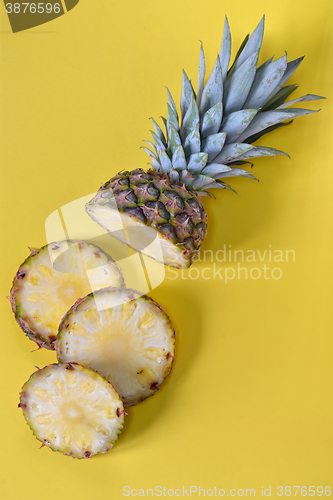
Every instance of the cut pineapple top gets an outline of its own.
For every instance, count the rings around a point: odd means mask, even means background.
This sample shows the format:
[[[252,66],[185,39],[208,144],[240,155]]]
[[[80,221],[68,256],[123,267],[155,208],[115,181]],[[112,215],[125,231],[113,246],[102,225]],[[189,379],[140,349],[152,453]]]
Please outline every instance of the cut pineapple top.
[[[88,458],[99,453],[103,453],[109,450],[117,439],[123,426],[124,418],[124,412],[123,405],[118,395],[110,384],[99,374],[76,364],[55,364],[47,366],[33,374],[23,387],[19,405],[23,411],[24,417],[38,439],[54,451],[58,451],[76,458]]]
[[[57,343],[57,352],[59,361],[66,362],[75,361],[86,367],[90,367],[102,374],[113,386],[123,400],[125,406],[134,405],[152,395],[161,385],[171,369],[174,356],[175,331],[168,317],[161,307],[148,297],[130,289],[125,290],[109,289],[97,291],[74,305],[64,318],[60,326]]]
[[[39,346],[53,349],[61,319],[78,298],[83,297],[95,290],[110,286],[120,287],[124,284],[122,274],[112,258],[95,245],[82,241],[73,240],[51,243],[32,253],[21,266],[14,280],[10,300],[17,320],[22,329],[26,332],[30,339],[35,341]]]

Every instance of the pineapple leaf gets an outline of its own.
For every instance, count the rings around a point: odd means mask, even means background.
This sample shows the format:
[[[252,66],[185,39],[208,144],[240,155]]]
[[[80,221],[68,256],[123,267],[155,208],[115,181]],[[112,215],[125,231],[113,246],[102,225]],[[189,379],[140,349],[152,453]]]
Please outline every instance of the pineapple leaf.
[[[247,143],[252,144],[258,140],[264,135],[273,131],[279,128],[289,125],[294,121],[292,120],[291,120],[287,122],[282,122],[266,128],[266,129],[262,131],[247,138]]]
[[[202,44],[201,42],[200,55],[199,64],[198,79],[197,92],[197,96],[196,101],[199,109],[200,111],[200,106],[201,98],[204,86],[205,68],[205,57]]]
[[[222,76],[223,82],[226,80],[228,68],[230,60],[231,50],[231,37],[229,25],[227,16],[225,16],[225,21],[223,34],[220,51],[219,55],[220,57],[220,61],[222,73]]]
[[[181,101],[181,106],[182,120],[183,120],[190,105],[192,100],[195,96],[191,83],[185,71],[183,71],[183,80],[182,84]]]
[[[181,144],[181,141],[178,133],[176,129],[172,123],[168,123],[168,153],[172,156],[176,150]]]
[[[226,145],[236,141],[237,137],[244,131],[256,115],[258,111],[257,109],[243,109],[245,110],[236,111],[228,115],[222,122],[221,130],[227,134]]]
[[[222,71],[219,56],[218,54],[214,67],[202,94],[201,103],[200,110],[201,108],[201,115],[203,115],[211,108],[222,100],[223,96],[223,86]]]
[[[175,183],[177,183],[179,180],[179,173],[175,170],[174,169],[168,174],[169,176],[171,181]]]
[[[241,160],[249,159],[258,157],[269,156],[284,155],[290,158],[288,154],[282,151],[272,148],[267,147],[263,147],[259,146],[261,147],[255,147],[242,155],[239,156],[238,159]]]
[[[142,141],[148,144],[153,150],[156,154],[156,149],[155,144],[150,141],[146,140],[144,141]]]
[[[176,106],[173,99],[171,94],[168,88],[166,88],[168,96],[168,101],[170,106],[173,110],[175,115],[176,115],[177,119],[177,124],[179,120],[177,111]]]
[[[166,142],[165,137],[163,132],[159,126],[153,118],[151,118],[152,121],[154,126],[155,132],[158,136],[166,148]]]
[[[154,169],[160,171],[161,167],[161,165],[156,156],[152,151],[144,146],[140,147],[148,154],[150,158],[152,163],[151,163]]]
[[[201,141],[200,137],[199,124],[197,124],[193,131],[187,136],[184,145],[184,149],[186,157],[190,156],[190,155],[195,153],[199,153],[201,149]]]
[[[205,185],[210,184],[215,180],[210,177],[205,175],[199,174],[201,175],[196,176],[196,177],[193,183],[193,187],[195,190],[199,190],[203,188],[204,188]]]
[[[251,169],[254,165],[254,164],[248,161],[240,160],[236,160],[234,161],[229,163],[228,166],[233,167],[237,166],[250,165]]]
[[[272,57],[259,66],[258,66],[257,71],[258,73],[258,71],[263,69],[264,68],[273,61],[274,56],[272,56]]]
[[[277,94],[289,79],[300,64],[304,58],[304,56],[302,57],[294,60],[287,63],[287,67],[284,74],[281,79],[279,83],[279,84],[274,91],[269,97],[266,102],[271,102],[272,98],[274,98],[274,95]]]
[[[258,50],[253,54],[229,77],[227,79],[225,83],[225,115],[242,108],[250,91],[256,72],[256,67],[258,59],[259,51]]]
[[[275,90],[277,87],[287,67],[287,60],[286,55],[257,71],[251,90],[245,104],[246,108],[258,108],[262,107]]]
[[[238,176],[246,177],[251,178],[258,181],[258,179],[247,171],[243,169],[235,168],[233,168],[229,171],[224,173],[223,172],[219,178],[233,177]]]
[[[194,178],[190,173],[188,170],[182,170],[180,173],[180,181],[187,187],[192,187],[194,179]]]
[[[245,46],[236,60],[234,65],[230,73],[229,77],[249,58],[253,55],[258,52],[259,53],[262,43],[264,28],[265,15],[263,17],[257,26],[248,40]]]
[[[236,193],[236,191],[230,187],[230,185],[222,181],[216,180],[213,185],[209,186],[205,186],[205,189],[215,188],[226,189],[231,191],[235,193]]]
[[[159,137],[155,132],[151,131],[151,133],[153,137],[155,144],[157,152],[159,152],[159,150],[165,150],[165,147],[163,143]]]
[[[238,143],[233,143],[225,146],[219,155],[215,158],[214,162],[216,163],[220,163],[224,164],[228,162],[232,161],[241,155],[254,148],[256,146],[250,145],[252,144]]]
[[[214,134],[218,132],[221,124],[222,119],[223,107],[222,100],[216,104],[205,113],[202,120],[201,125],[201,135],[203,139],[210,135]]]
[[[204,152],[199,152],[201,153],[195,153],[190,156],[187,161],[188,161],[188,170],[193,174],[197,174],[201,172],[207,164],[208,154]]]
[[[209,163],[221,152],[225,142],[226,138],[226,134],[225,132],[221,132],[219,133],[210,135],[205,139],[203,139],[202,144],[202,150],[207,153],[208,153],[208,163]]]
[[[308,101],[323,99],[327,99],[324,97],[320,96],[311,94],[307,94],[307,95],[301,97],[290,101],[286,102],[278,107],[277,109],[283,109],[289,107],[294,104],[301,102]]]
[[[184,118],[181,130],[181,134],[182,142],[184,142],[187,136],[194,130],[196,126],[199,122],[199,112],[198,107],[194,98],[194,96],[191,101],[190,107],[188,109]]]
[[[288,109],[284,110],[275,110],[267,111],[257,114],[248,127],[238,139],[239,142],[242,142],[249,137],[267,128],[268,127],[287,120],[308,114],[316,113],[316,110],[298,109]]]
[[[214,195],[211,193],[207,191],[197,191],[197,195],[198,193],[199,197],[201,197],[205,196],[211,198],[216,199]]]
[[[262,107],[261,111],[266,111],[270,110],[275,109],[285,102],[288,97],[299,87],[295,84],[293,85],[283,87]]]
[[[233,63],[229,69],[227,73],[227,77],[229,77],[231,74],[235,65],[235,64],[239,57],[246,44],[247,43],[249,38],[249,34],[247,34],[240,46],[237,52]]]
[[[280,82],[280,88],[285,85],[285,84],[289,79],[295,71],[299,65],[300,65],[304,58],[304,56],[289,62],[287,65],[286,71],[285,72]]]
[[[155,153],[148,148],[144,146],[141,146],[141,150],[142,149],[151,157],[155,157],[153,158],[157,159],[157,157]]]
[[[170,172],[172,168],[172,164],[170,159],[168,155],[165,151],[161,150],[159,155],[159,159],[161,164],[161,171],[166,172]]]
[[[162,116],[160,117],[164,125],[166,133],[167,131],[167,121],[165,117]]]
[[[215,179],[219,178],[221,174],[232,170],[229,166],[221,164],[213,163],[212,163],[203,169],[202,174],[207,175]]]
[[[153,157],[151,157],[152,165],[155,170],[160,171],[161,169],[161,165],[159,161]]]
[[[173,169],[177,170],[178,171],[185,170],[187,167],[187,165],[184,152],[183,147],[180,145],[174,152],[172,156],[172,163]]]
[[[178,117],[174,112],[173,108],[168,104],[167,105],[168,110],[167,121],[167,131],[168,129],[168,125],[171,124],[174,126],[177,131],[179,131],[179,128]]]

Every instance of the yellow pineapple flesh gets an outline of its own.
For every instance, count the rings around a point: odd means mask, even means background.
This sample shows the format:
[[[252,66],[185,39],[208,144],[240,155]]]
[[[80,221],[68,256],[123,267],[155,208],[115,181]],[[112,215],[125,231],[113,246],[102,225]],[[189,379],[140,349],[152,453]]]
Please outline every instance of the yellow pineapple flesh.
[[[54,451],[58,451],[76,458],[88,458],[94,455],[108,451],[115,443],[123,426],[124,416],[123,405],[118,395],[108,381],[103,377],[94,371],[74,363],[66,364],[50,365],[34,373],[23,387],[20,397],[20,406],[27,422],[37,439]]]
[[[58,328],[62,318],[79,297],[83,297],[95,290],[110,286],[121,287],[124,283],[120,270],[110,256],[94,245],[81,241],[63,241],[49,244],[37,251],[33,251],[26,261],[21,265],[13,283],[10,300],[17,320],[22,329],[26,332],[30,339],[35,341],[39,346],[54,349]]]
[[[75,304],[64,318],[59,329],[57,348],[58,360],[62,362],[77,362],[84,366],[92,368],[100,373],[111,383],[122,399],[125,406],[134,405],[152,395],[161,385],[171,370],[174,354],[175,332],[168,317],[161,307],[148,297],[130,289],[120,290],[111,288],[98,291]]]

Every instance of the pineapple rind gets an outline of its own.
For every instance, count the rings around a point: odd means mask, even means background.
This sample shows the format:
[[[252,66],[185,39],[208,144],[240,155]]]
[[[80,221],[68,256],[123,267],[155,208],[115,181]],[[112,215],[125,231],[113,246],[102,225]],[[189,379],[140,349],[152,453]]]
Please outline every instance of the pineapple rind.
[[[131,289],[120,290],[110,287],[98,291],[78,301],[68,312],[60,324],[57,342],[57,355],[59,362],[77,362],[84,366],[89,366],[101,373],[112,385],[120,395],[125,407],[133,406],[153,395],[161,386],[172,370],[174,357],[175,331],[170,319],[161,306],[149,297]],[[92,307],[96,308],[96,303],[102,307],[106,314],[110,307],[120,308],[125,304],[142,304],[142,308],[146,305],[153,310],[156,317],[156,326],[154,326],[154,338],[153,355],[158,349],[163,352],[156,362],[149,359],[149,349],[145,348],[145,354],[140,356],[141,351],[136,350],[134,331],[138,338],[138,343],[149,332],[149,328],[144,326],[141,334],[138,328],[131,326],[136,322],[131,318],[130,324],[132,329],[126,338],[126,329],[123,338],[117,331],[114,338],[113,334],[118,326],[114,320],[110,325],[110,332],[105,344],[105,336],[101,345],[98,336],[104,325],[91,327],[91,334],[88,338],[86,346],[81,333],[73,337],[72,332],[76,324],[82,325],[84,313]],[[121,360],[122,353],[112,352],[114,339],[130,343],[130,347]],[[136,370],[140,365],[144,366],[146,379],[140,381],[140,375]],[[107,354],[106,366],[103,353],[108,351],[111,347],[111,353]],[[124,313],[116,310],[116,314],[120,314],[119,324],[125,320],[120,316]],[[75,353],[65,353],[67,349],[72,349]],[[158,328],[162,328],[163,335],[158,332]],[[137,384],[143,384],[139,389]],[[141,364],[145,361],[146,365]]]
[[[112,386],[107,380],[94,370],[80,366],[76,363],[60,363],[49,365],[33,373],[28,380],[23,386],[20,395],[20,402],[18,406],[22,409],[24,417],[33,434],[38,440],[42,442],[42,446],[47,446],[53,451],[58,451],[66,455],[75,458],[89,458],[101,453],[105,453],[110,450],[118,439],[124,424],[124,418],[125,414],[122,401]],[[91,451],[86,449],[72,450],[68,449],[69,445],[60,446],[47,440],[47,431],[40,429],[41,425],[33,417],[29,411],[29,402],[34,397],[29,392],[33,384],[37,384],[39,380],[53,375],[58,376],[57,371],[67,371],[71,372],[75,371],[79,376],[83,375],[91,380],[96,384],[97,388],[103,388],[103,394],[110,394],[106,404],[111,404],[117,408],[114,416],[115,426],[111,430],[112,435],[110,440],[105,440],[106,442],[101,444]],[[50,400],[54,399],[54,395],[45,391],[46,397]],[[74,394],[75,387],[71,384],[70,389]],[[55,436],[58,441],[62,438]],[[73,428],[75,432],[74,424]]]
[[[53,242],[37,250],[32,250],[29,256],[20,266],[13,281],[9,299],[17,322],[23,331],[25,332],[29,339],[35,342],[39,348],[46,348],[51,350],[55,350],[55,345],[58,326],[63,315],[69,307],[63,308],[63,312],[57,321],[57,325],[53,332],[46,333],[41,330],[44,328],[43,321],[41,321],[40,329],[36,325],[33,318],[26,313],[22,313],[23,306],[27,307],[26,300],[22,300],[21,294],[27,279],[29,280],[31,268],[36,264],[36,258],[45,254],[54,246],[59,247],[54,251],[61,249],[63,244],[70,245],[82,245],[82,248],[90,251],[98,252],[108,264],[111,264],[114,272],[113,278],[117,281],[117,286],[124,287],[124,280],[120,270],[111,257],[98,247],[86,242],[78,240],[70,240],[62,242]],[[52,282],[48,287],[47,291],[52,294],[53,293]],[[78,280],[83,280],[82,275],[78,275]],[[105,281],[103,286],[107,286],[109,282]],[[85,295],[89,289],[85,286]],[[58,276],[63,273],[57,273]],[[53,302],[56,303],[56,297]]]

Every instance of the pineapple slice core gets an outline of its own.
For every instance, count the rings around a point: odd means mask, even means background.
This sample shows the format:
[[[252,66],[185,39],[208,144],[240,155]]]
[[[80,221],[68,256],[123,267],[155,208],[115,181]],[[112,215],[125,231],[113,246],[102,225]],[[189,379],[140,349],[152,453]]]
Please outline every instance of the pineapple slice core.
[[[94,290],[111,286],[119,287],[123,285],[123,280],[120,271],[110,257],[94,245],[85,242],[65,241],[50,244],[30,256],[20,269],[13,286],[12,296],[15,306],[15,312],[19,321],[23,321],[34,335],[49,347],[55,342],[60,321],[65,314],[78,299],[85,296]]]
[[[84,366],[92,368],[100,373],[111,383],[122,399],[125,406],[134,405],[153,394],[161,385],[171,369],[174,353],[174,331],[169,319],[160,307],[149,298],[131,290],[105,289],[90,295],[68,313],[62,321],[59,331],[57,346],[58,360],[64,362],[77,362]]]
[[[62,414],[64,418],[65,419],[72,423],[82,421],[84,413],[82,407],[75,402],[71,401],[72,402],[68,402],[64,403],[60,409]]]
[[[78,458],[87,458],[98,453],[106,451],[112,447],[118,436],[123,425],[124,415],[123,405],[118,395],[107,381],[95,372],[75,364],[60,364],[58,365],[50,365],[33,374],[22,389],[20,404],[27,421],[38,439],[53,449]]]

